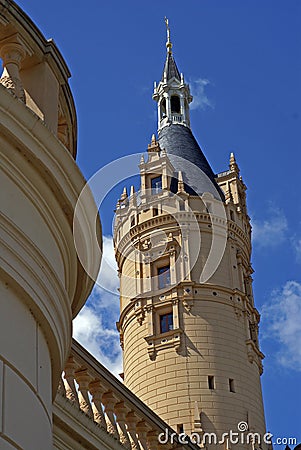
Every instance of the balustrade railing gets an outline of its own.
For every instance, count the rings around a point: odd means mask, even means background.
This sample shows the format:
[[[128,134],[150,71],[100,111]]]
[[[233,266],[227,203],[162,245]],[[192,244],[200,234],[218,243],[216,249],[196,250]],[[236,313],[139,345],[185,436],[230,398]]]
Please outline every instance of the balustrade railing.
[[[172,114],[172,122],[175,123],[181,123],[183,120],[183,116],[180,114]]]
[[[231,172],[229,169],[228,171],[224,171],[217,174],[216,175],[217,178],[226,176],[230,174]]]
[[[197,445],[190,443],[182,444],[178,437],[172,429],[128,389],[75,340],[73,340],[71,352],[64,371],[57,395],[64,396],[78,410],[82,412],[120,443],[124,448],[134,450],[178,450],[199,449]],[[161,432],[165,437],[166,433],[171,437],[166,444],[160,443],[158,437]]]

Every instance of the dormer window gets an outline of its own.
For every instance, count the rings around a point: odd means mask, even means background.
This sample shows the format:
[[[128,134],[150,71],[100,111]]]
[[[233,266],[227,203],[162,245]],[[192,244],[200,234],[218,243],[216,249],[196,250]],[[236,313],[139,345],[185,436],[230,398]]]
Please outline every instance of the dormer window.
[[[162,176],[157,176],[159,177],[152,178],[151,181],[151,186],[152,194],[157,194],[161,192],[162,190]]]
[[[181,113],[180,100],[179,96],[175,95],[172,95],[170,100],[171,106],[171,112],[174,113],[179,114]]]

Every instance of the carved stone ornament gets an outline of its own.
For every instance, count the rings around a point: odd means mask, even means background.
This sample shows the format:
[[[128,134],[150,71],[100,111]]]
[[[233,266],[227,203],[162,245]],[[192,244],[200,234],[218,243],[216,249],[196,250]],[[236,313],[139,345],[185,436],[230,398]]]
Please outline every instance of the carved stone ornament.
[[[234,311],[237,318],[238,319],[242,317],[243,313],[243,311],[241,310],[242,309],[236,306],[234,306]]]
[[[183,305],[186,310],[188,313],[190,312],[192,307],[192,303],[190,301],[184,300],[183,301]]]
[[[8,42],[1,46],[1,53],[0,55],[3,61],[3,65],[4,69],[0,82],[4,86],[5,86],[12,95],[20,100],[25,103],[25,94],[22,83],[20,77],[19,71],[21,62],[24,58],[26,53],[23,47],[20,43],[16,42]]]
[[[135,312],[135,315],[138,322],[140,326],[141,326],[144,320],[145,316],[145,311],[143,307],[139,307]]]
[[[140,250],[142,251],[146,251],[150,249],[152,245],[151,246],[151,242],[150,239],[146,239],[140,243],[142,244],[141,245]]]
[[[3,86],[7,88],[7,89],[14,97],[20,99],[24,104],[25,102],[25,94],[21,80],[16,77],[11,77],[7,75],[2,77],[1,76],[0,82]]]

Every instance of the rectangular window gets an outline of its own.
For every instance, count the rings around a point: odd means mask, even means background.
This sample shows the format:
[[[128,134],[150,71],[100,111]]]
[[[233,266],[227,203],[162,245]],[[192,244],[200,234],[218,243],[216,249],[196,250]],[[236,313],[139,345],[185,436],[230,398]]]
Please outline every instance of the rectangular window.
[[[185,204],[183,200],[181,200],[180,199],[179,204],[180,211],[185,211]]]
[[[132,228],[135,224],[135,216],[131,216],[131,226]]]
[[[151,181],[151,186],[152,194],[157,194],[161,192],[162,190],[162,176],[157,176],[159,177],[152,178]]]
[[[234,379],[229,379],[229,388],[230,392],[235,392],[234,381]]]
[[[157,216],[158,214],[158,208],[153,208],[153,216]]]
[[[184,433],[184,428],[183,424],[178,424],[177,427],[177,433],[180,434]]]
[[[160,333],[165,333],[173,329],[173,315],[172,313],[168,313],[160,316]]]
[[[170,266],[168,265],[165,266],[160,268],[158,268],[158,288],[161,289],[165,287],[170,285]]]
[[[212,390],[216,389],[215,388],[214,383],[214,376],[208,376],[208,388]]]

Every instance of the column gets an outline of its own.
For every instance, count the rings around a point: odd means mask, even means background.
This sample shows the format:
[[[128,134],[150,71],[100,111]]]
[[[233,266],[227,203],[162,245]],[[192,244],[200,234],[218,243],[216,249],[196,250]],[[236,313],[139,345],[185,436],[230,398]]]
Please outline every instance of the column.
[[[3,65],[4,69],[0,81],[0,83],[6,87],[11,93],[13,95],[20,100],[25,103],[25,94],[19,72],[20,70],[21,63],[25,56],[26,52],[22,44],[18,42],[18,38],[15,34],[10,40],[6,40],[0,43],[0,55],[3,61]]]

